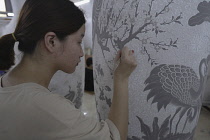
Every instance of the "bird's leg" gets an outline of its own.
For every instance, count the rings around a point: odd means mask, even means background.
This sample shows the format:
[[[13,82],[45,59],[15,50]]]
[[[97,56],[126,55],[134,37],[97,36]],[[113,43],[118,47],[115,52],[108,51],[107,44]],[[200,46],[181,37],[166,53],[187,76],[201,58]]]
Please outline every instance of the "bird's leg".
[[[185,110],[184,108],[180,114],[180,117],[176,125],[175,131],[175,135],[177,133],[177,129],[180,122],[186,112],[187,109],[188,111],[188,108],[185,108]]]
[[[187,118],[184,125],[182,132],[182,134],[184,130],[189,119],[188,116]]]
[[[194,118],[196,116],[194,115],[195,116],[193,117],[192,114],[192,108],[189,108],[187,112],[189,111],[191,112],[187,113],[187,118],[184,125],[182,132],[183,132],[185,128],[187,123],[191,118]],[[194,112],[194,113],[195,114],[196,114],[195,111]]]
[[[176,125],[175,133],[176,135],[177,131],[178,125],[182,118],[183,117],[180,117]]]
[[[181,107],[177,108],[177,109],[175,113],[171,119],[170,122],[170,132],[171,134],[172,124],[173,120],[177,114],[181,109]]]

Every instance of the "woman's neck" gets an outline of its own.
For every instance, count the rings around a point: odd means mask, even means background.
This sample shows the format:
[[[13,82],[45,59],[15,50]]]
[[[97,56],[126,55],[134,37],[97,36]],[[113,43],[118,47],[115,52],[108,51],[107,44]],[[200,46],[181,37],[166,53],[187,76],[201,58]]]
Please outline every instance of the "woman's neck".
[[[13,69],[9,72],[3,77],[3,85],[4,87],[17,85],[19,84],[33,82],[31,83],[36,83],[45,87],[48,88],[48,86],[53,75],[55,74],[56,70],[53,70],[53,67],[49,65],[51,63],[45,63],[43,62],[39,63],[39,61],[27,58],[23,58],[19,64]]]

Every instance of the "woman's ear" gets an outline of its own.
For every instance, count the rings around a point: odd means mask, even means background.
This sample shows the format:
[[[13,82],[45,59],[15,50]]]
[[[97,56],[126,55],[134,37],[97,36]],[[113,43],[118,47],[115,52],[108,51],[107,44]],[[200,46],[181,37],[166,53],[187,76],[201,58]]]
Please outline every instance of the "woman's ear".
[[[59,41],[58,43],[59,39],[58,41],[56,34],[53,32],[49,32],[45,34],[44,41],[45,46],[47,50],[51,53],[53,53],[57,51],[58,47],[57,45],[59,45]]]

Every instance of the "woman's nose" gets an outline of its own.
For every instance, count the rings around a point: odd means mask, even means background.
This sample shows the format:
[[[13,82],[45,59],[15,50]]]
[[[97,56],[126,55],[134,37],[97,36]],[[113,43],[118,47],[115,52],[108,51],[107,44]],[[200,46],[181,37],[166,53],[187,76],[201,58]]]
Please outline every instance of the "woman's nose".
[[[83,49],[81,47],[80,56],[81,57],[85,56],[84,55]]]

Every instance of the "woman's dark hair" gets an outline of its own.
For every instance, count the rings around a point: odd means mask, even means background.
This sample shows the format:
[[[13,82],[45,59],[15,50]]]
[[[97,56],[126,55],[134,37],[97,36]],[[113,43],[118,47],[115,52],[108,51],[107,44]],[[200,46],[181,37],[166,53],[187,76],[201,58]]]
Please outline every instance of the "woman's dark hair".
[[[16,28],[14,32],[14,36],[19,43],[18,49],[21,51],[28,54],[32,54],[33,53],[38,42],[39,41],[44,38],[45,34],[48,32],[54,32],[61,41],[65,39],[65,37],[79,30],[84,23],[85,25],[85,19],[84,14],[79,8],[74,5],[74,3],[68,0],[26,0],[26,1],[21,10]],[[14,48],[15,40],[12,34],[7,34],[0,38],[0,70],[8,70],[14,63]]]

